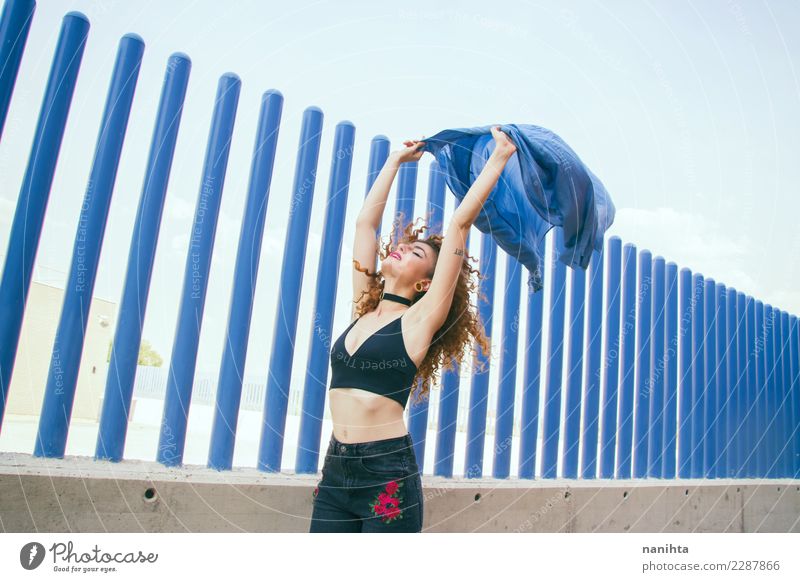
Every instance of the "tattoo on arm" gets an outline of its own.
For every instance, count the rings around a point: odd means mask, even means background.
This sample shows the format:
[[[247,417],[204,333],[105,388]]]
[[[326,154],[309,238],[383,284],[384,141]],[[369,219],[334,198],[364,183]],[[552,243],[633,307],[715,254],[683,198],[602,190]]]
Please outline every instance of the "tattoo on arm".
[[[456,248],[454,252],[455,252],[455,255],[462,256],[463,256],[464,252],[463,250],[464,249]]]

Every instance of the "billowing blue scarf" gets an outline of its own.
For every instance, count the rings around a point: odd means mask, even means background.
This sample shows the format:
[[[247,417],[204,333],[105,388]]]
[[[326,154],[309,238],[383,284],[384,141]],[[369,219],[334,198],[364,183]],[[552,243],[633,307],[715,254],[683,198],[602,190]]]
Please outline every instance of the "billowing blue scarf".
[[[563,236],[554,237],[559,260],[571,267],[587,269],[593,250],[602,252],[604,234],[614,221],[615,207],[601,182],[558,135],[543,127],[527,124],[505,124],[500,126],[517,148],[517,152],[508,161],[495,189],[489,196],[474,224],[481,231],[492,235],[498,246],[514,257],[527,268],[530,274],[528,283],[534,293],[543,287],[539,246],[548,231],[555,226],[563,227]],[[461,201],[485,165],[495,146],[490,130],[492,125],[479,127],[445,130],[421,140],[425,142],[421,149],[432,153],[437,160],[449,189]]]

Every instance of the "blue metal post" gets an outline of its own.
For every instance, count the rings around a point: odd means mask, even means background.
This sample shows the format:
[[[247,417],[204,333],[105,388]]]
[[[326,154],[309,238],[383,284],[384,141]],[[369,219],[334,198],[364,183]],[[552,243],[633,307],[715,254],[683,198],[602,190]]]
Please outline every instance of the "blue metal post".
[[[517,360],[520,314],[521,282],[522,267],[516,258],[506,253],[506,262],[500,364],[500,374],[495,414],[495,452],[492,473],[494,478],[506,478],[510,476],[511,453],[513,434],[514,411],[517,370]]]
[[[202,176],[188,250],[177,326],[172,351],[156,461],[168,466],[181,466],[185,447],[186,432],[196,366],[197,353],[212,257],[215,235],[241,84],[240,79],[234,73],[225,73],[219,80]]]
[[[735,353],[729,354],[729,350],[735,350],[735,343],[731,343],[730,327],[727,323],[729,296],[736,291],[722,283],[718,283],[716,295],[717,309],[716,336],[717,340],[716,355],[716,398],[717,404],[714,416],[715,452],[712,465],[713,471],[712,475],[716,478],[726,477],[728,471],[726,462],[728,449],[730,449],[730,441],[726,440],[727,434],[726,420],[729,403],[734,403],[736,393],[733,388],[736,381],[735,376],[728,377],[728,363],[730,359],[735,359]]]
[[[757,452],[757,477],[766,478],[766,435],[767,417],[766,364],[766,351],[764,317],[764,308],[762,300],[755,300],[754,342],[752,348],[756,379],[757,435],[755,442],[755,448]]]
[[[681,267],[679,275],[679,310],[680,316],[679,327],[680,333],[679,348],[681,368],[678,380],[678,389],[680,405],[678,412],[677,425],[678,440],[677,453],[677,476],[682,479],[690,478],[691,472],[692,444],[692,407],[693,403],[692,390],[692,319],[696,304],[695,286],[693,285],[691,269]]]
[[[629,479],[632,474],[632,450],[633,414],[635,379],[634,373],[636,358],[636,342],[635,337],[637,317],[636,313],[638,300],[637,287],[637,247],[629,242],[623,246],[622,299],[622,312],[621,319],[622,323],[621,342],[621,387],[619,395],[619,431],[617,444],[616,465],[616,477],[622,479]]]
[[[653,283],[651,317],[652,348],[650,352],[650,377],[648,382],[649,418],[649,428],[647,444],[647,463],[646,476],[662,478],[663,461],[664,399],[664,379],[666,363],[665,344],[665,263],[664,257],[656,256],[653,261]]]
[[[451,371],[443,368],[441,372],[441,391],[439,403],[438,428],[435,443],[433,475],[452,478],[453,474],[455,444],[458,418],[458,407],[460,392],[460,366],[454,357],[451,361],[454,367]],[[431,233],[442,233],[444,226],[443,222],[445,202],[445,185],[444,174],[437,162],[432,162],[429,169],[428,200],[428,211],[431,215],[430,220]],[[469,248],[469,235],[466,242]]]
[[[294,469],[298,473],[317,473],[324,409],[327,392],[328,371],[330,364],[330,352],[333,341],[332,327],[335,309],[344,225],[352,164],[355,134],[355,127],[350,121],[342,121],[336,125],[322,239],[318,267],[314,310],[305,383],[303,392],[298,444]]]
[[[483,474],[483,459],[486,422],[488,403],[488,391],[489,375],[491,370],[489,357],[477,346],[478,353],[476,360],[477,367],[473,371],[472,376],[465,456],[465,478],[480,478]],[[483,277],[479,284],[479,294],[486,297],[478,297],[478,311],[486,335],[491,342],[492,332],[494,295],[497,246],[490,234],[482,233],[481,239],[480,270]]]
[[[789,421],[789,410],[788,406],[790,394],[789,389],[791,376],[789,352],[789,316],[788,312],[781,310],[781,338],[782,348],[781,352],[782,368],[782,384],[780,394],[781,403],[780,410],[780,447],[781,451],[780,466],[780,476],[785,478],[789,476],[789,454],[788,456],[790,438]]]
[[[310,218],[315,187],[323,118],[322,109],[311,105],[304,112],[284,249],[275,325],[270,359],[257,468],[263,471],[280,472],[294,352],[295,340]]]
[[[165,197],[180,123],[191,64],[190,59],[182,53],[175,53],[169,58],[148,158],[142,194],[140,198],[132,236],[121,302],[106,383],[95,455],[95,459],[119,462],[123,457],[131,402],[153,266]]]
[[[550,251],[548,257],[548,269],[551,273],[550,286],[550,323],[548,331],[547,344],[544,354],[546,358],[544,408],[543,413],[542,478],[556,478],[559,452],[560,422],[561,408],[563,348],[565,328],[566,286],[566,265],[558,259],[558,249],[563,238],[563,228],[552,228]]]
[[[587,275],[590,282],[588,291],[589,295],[588,302],[589,308],[587,326],[587,359],[584,377],[585,395],[584,419],[582,433],[583,446],[581,451],[580,474],[582,478],[595,478],[598,470],[597,456],[598,452],[599,405],[601,371],[603,290],[605,253],[608,247],[607,241],[603,248],[603,253],[592,253]]]
[[[621,311],[622,279],[622,243],[619,236],[611,236],[608,241],[607,251],[608,271],[605,288],[606,304],[606,332],[603,347],[603,383],[604,387],[601,415],[601,431],[599,453],[599,479],[613,479],[615,471],[615,455],[617,439],[617,410],[619,399],[619,388],[621,353],[621,325],[620,321]]]
[[[366,182],[365,199],[371,188],[384,165],[390,152],[390,141],[383,135],[377,135],[371,140],[369,164]],[[373,258],[372,265],[361,265],[369,268],[371,272],[376,272],[378,255],[377,252]],[[376,239],[380,238],[382,225],[378,224],[376,230]]]
[[[138,35],[130,33],[123,36],[120,42],[101,124],[91,173],[82,206],[60,319],[55,339],[34,452],[34,456],[42,456],[63,458],[72,410],[85,334],[105,229],[121,152],[145,44]]]
[[[223,355],[216,395],[216,402],[207,467],[219,470],[230,470],[232,466],[243,381],[243,377],[247,356],[252,314],[266,217],[283,105],[283,96],[278,90],[268,90],[262,96],[245,206],[238,244]]]
[[[770,304],[765,304],[764,309],[765,337],[765,361],[766,369],[765,373],[766,387],[765,405],[766,411],[765,443],[766,457],[766,478],[775,478],[775,454],[777,439],[774,434],[775,418],[775,394],[776,390],[775,381],[775,357],[774,338],[775,318],[773,308]]]
[[[678,388],[678,354],[679,350],[678,339],[678,265],[669,261],[666,265],[665,285],[666,289],[666,323],[665,327],[666,341],[666,361],[664,383],[664,400],[663,459],[660,476],[664,479],[674,479],[676,474],[676,443]]]
[[[756,355],[755,351],[757,334],[755,328],[755,303],[752,297],[746,296],[740,292],[738,302],[740,317],[740,334],[744,336],[739,346],[740,365],[746,366],[746,404],[747,415],[746,430],[739,442],[737,449],[737,455],[743,468],[737,475],[741,477],[754,478],[758,475],[759,425],[759,415]]]
[[[736,460],[736,477],[742,478],[747,476],[747,462],[745,456],[745,444],[753,442],[750,438],[750,423],[752,419],[750,412],[751,401],[750,394],[749,372],[747,362],[747,313],[745,307],[745,295],[740,290],[736,295],[736,354],[738,383],[736,387],[737,396],[736,405],[736,420],[737,426],[736,430],[734,456]]]
[[[533,479],[536,473],[538,444],[539,438],[539,411],[543,326],[543,290],[534,293],[532,285],[527,285],[527,303],[526,344],[524,348],[525,357],[524,366],[523,393],[520,418],[521,426],[520,430],[519,473],[520,478]],[[539,257],[545,256],[545,240],[543,239],[536,250]]]
[[[720,421],[724,428],[718,435],[722,445],[721,462],[723,470],[718,476],[726,478],[735,477],[742,469],[738,446],[746,432],[746,422],[744,404],[746,397],[746,379],[744,375],[744,364],[741,358],[744,340],[743,315],[738,309],[738,299],[740,295],[733,287],[729,287],[725,295],[726,304],[725,308],[726,344],[722,347],[725,365],[720,369],[724,372],[726,380],[720,385],[723,400]]]
[[[704,349],[704,333],[705,289],[704,276],[696,272],[693,276],[693,294],[695,298],[695,303],[692,320],[692,344],[691,365],[692,371],[691,422],[692,426],[691,465],[691,471],[690,478],[699,478],[703,476],[703,454],[704,392],[705,383],[704,374],[705,370]]]
[[[639,300],[637,314],[637,322],[636,337],[637,347],[636,352],[638,363],[636,370],[634,407],[633,478],[643,478],[647,476],[648,445],[648,433],[650,426],[651,374],[651,354],[652,344],[651,340],[652,302],[652,253],[644,248],[639,254],[639,275],[638,284]]]
[[[416,192],[416,184],[418,172],[418,162],[413,161],[401,164],[398,174],[396,196],[395,218],[400,215],[402,222],[400,226],[401,229],[409,222],[414,220],[414,207]],[[398,230],[398,235],[402,232]]]
[[[786,429],[786,397],[788,394],[787,387],[789,383],[789,370],[786,368],[789,362],[788,353],[788,348],[786,341],[788,333],[787,326],[787,320],[788,314],[782,309],[778,311],[778,337],[780,354],[778,358],[779,366],[780,370],[778,374],[778,449],[778,477],[786,477],[788,472],[786,466],[786,446],[787,442],[786,438],[787,434]]]
[[[0,287],[0,385],[0,426],[1,430],[18,346],[25,307],[31,282],[32,273],[63,135],[90,24],[85,16],[78,12],[69,12],[64,18],[57,43],[37,124],[11,227]]]
[[[800,404],[800,336],[799,332],[798,318],[793,315],[790,321],[790,353],[792,369],[792,378],[790,388],[790,426],[791,430],[790,439],[790,457],[789,478],[795,479],[798,475],[798,469],[800,469],[800,446],[798,446],[800,439],[800,412],[798,408]]]
[[[433,388],[431,384],[431,391],[426,399],[419,403],[415,403],[416,391],[412,392],[408,405],[408,427],[411,434],[417,461],[421,471],[424,466],[430,398]],[[432,229],[422,234],[423,237],[431,233],[442,233],[444,216],[444,176],[433,169],[438,167],[437,163],[433,161],[428,176],[428,186],[426,220],[430,220]],[[418,382],[415,389],[419,390],[422,383]],[[451,407],[454,412],[458,409],[453,408],[451,399]]]
[[[6,0],[0,18],[0,136],[2,136],[3,130],[15,83],[36,5],[34,0]]]
[[[586,289],[586,272],[582,269],[571,268],[569,274],[571,282],[569,297],[569,312],[567,322],[569,333],[566,356],[567,366],[567,376],[565,384],[565,395],[564,444],[562,456],[562,474],[564,478],[576,479],[578,475],[583,369],[584,351],[584,336]]]
[[[712,467],[715,454],[713,426],[713,421],[716,414],[716,323],[717,316],[716,280],[710,277],[705,279],[704,298],[705,307],[704,314],[705,372],[703,385],[704,412],[702,433],[703,441],[703,478],[713,478]]]
[[[731,366],[729,361],[729,377],[735,378],[735,385],[736,397],[735,402],[736,410],[732,413],[727,415],[728,421],[735,424],[730,424],[730,432],[734,434],[734,447],[728,454],[729,470],[727,477],[744,477],[746,470],[746,450],[750,448],[747,444],[755,442],[748,439],[752,417],[750,393],[748,378],[747,361],[745,297],[739,290],[732,298],[734,305],[728,309],[732,315],[736,341],[733,348],[735,352],[735,365]],[[740,427],[736,427],[736,423],[741,423]]]

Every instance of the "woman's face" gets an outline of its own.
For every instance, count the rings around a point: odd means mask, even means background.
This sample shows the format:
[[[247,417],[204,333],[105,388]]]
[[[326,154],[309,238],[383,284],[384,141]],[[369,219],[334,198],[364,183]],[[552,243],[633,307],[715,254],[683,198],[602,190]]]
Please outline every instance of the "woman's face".
[[[418,281],[431,278],[435,265],[435,251],[427,244],[418,241],[409,243],[400,242],[382,262],[381,269],[384,278],[393,278],[398,285],[411,287]]]

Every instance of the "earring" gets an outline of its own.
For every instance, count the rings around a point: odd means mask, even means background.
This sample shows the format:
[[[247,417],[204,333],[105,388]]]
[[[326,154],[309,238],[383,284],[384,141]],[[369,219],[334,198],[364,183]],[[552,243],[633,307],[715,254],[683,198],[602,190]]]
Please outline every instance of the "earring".
[[[420,281],[416,282],[414,286],[417,292],[421,292],[423,291],[423,287]]]

